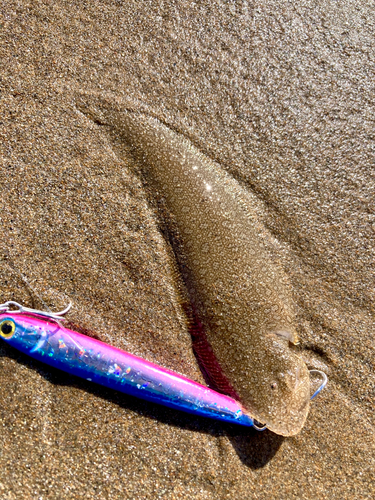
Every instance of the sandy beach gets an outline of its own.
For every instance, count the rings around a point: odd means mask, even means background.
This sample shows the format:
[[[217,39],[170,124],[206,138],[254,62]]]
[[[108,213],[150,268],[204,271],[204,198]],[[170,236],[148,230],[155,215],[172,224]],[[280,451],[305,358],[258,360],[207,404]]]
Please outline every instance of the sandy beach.
[[[71,3],[58,0],[51,2],[1,1],[0,6],[0,190],[1,196],[0,303],[13,299],[30,307],[60,310],[71,300],[70,321],[101,340],[180,373],[200,383],[205,383],[194,354],[185,314],[175,286],[175,260],[161,228],[162,215],[151,201],[127,146],[83,111],[98,96],[152,116],[182,136],[236,179],[254,199],[270,254],[284,269],[289,279],[296,310],[301,355],[309,367],[326,371],[330,381],[313,403],[305,426],[298,436],[284,438],[267,430],[262,433],[183,414],[123,395],[47,367],[0,342],[0,498],[5,500],[118,499],[374,499],[375,438],[374,401],[375,392],[374,309],[375,288],[374,49],[375,14],[372,2],[260,2],[140,2],[98,1]]]

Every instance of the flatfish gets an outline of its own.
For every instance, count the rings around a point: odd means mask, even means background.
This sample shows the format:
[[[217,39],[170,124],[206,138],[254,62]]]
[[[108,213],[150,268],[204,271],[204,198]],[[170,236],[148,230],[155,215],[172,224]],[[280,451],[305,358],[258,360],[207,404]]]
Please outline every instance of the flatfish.
[[[79,106],[84,113],[98,123],[109,126],[124,141],[132,146],[150,190],[165,203],[177,227],[179,243],[175,251],[180,253],[180,270],[198,327],[194,329],[193,344],[200,361],[219,389],[237,398],[251,417],[264,424],[275,433],[286,436],[296,435],[303,426],[309,410],[310,392],[309,370],[292,345],[298,342],[291,296],[281,268],[270,258],[254,221],[251,198],[238,182],[216,163],[204,155],[186,138],[151,116],[123,108],[117,104],[94,99],[94,105],[88,96],[89,106]]]

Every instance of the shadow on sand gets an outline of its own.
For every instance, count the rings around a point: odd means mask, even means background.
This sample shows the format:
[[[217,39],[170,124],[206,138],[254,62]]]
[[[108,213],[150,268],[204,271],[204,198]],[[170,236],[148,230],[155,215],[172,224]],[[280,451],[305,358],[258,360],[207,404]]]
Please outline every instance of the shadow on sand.
[[[150,419],[159,421],[165,424],[196,432],[217,436],[227,436],[232,444],[241,461],[251,469],[258,469],[264,467],[273,457],[281,445],[284,438],[269,431],[259,432],[252,428],[246,428],[188,414],[145,401],[104,387],[71,375],[32,359],[5,343],[0,344],[0,357],[5,357],[13,359],[38,373],[51,383],[56,385],[76,387],[91,394]]]

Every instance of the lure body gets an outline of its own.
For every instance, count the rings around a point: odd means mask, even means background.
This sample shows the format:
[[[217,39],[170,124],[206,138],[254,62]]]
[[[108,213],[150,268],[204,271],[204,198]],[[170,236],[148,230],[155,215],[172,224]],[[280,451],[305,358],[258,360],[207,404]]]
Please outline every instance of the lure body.
[[[57,322],[22,313],[8,313],[0,314],[0,336],[9,344],[32,358],[69,373],[115,390],[175,409],[201,416],[246,426],[253,426],[253,419],[245,413],[240,403],[229,397],[214,391],[202,385],[131,354],[94,339],[60,326]]]

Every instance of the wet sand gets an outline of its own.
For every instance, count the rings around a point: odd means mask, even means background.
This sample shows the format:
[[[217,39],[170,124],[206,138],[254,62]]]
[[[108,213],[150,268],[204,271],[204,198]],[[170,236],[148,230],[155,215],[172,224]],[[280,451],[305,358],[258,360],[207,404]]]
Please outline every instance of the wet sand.
[[[173,254],[160,229],[161,219],[140,179],[132,156],[97,124],[80,111],[77,96],[103,95],[126,101],[187,137],[201,152],[218,162],[254,196],[270,253],[283,266],[289,278],[297,311],[301,351],[308,365],[326,370],[330,383],[313,404],[305,426],[299,436],[284,439],[268,431],[259,433],[192,417],[106,390],[39,364],[1,343],[0,350],[0,497],[5,499],[176,498],[213,499],[370,498],[374,497],[374,241],[375,237],[374,190],[374,12],[370,3],[309,2],[302,4],[206,2],[198,3],[80,2],[78,7],[61,1],[52,3],[2,2],[0,18],[1,37],[0,102],[2,227],[0,273],[1,302],[12,299],[42,309],[41,298],[52,309],[61,309],[70,299],[74,304],[69,319],[98,335],[102,340],[204,383],[193,353],[184,311],[175,286]]]

